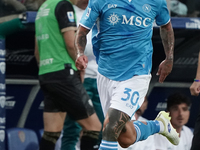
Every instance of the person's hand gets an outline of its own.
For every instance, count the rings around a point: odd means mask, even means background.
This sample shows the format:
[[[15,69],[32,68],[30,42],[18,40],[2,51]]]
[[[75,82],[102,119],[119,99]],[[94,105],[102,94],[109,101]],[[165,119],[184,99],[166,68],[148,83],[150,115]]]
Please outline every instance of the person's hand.
[[[156,75],[161,76],[159,78],[159,82],[162,83],[163,83],[166,77],[171,73],[173,65],[173,60],[165,60],[160,63],[158,71]]]
[[[78,55],[76,60],[75,64],[78,70],[82,70],[86,69],[88,62],[88,60],[87,55],[86,57],[83,53],[82,55]]]
[[[193,82],[193,83],[190,87],[190,91],[191,95],[196,96],[198,96],[200,92],[200,82]]]

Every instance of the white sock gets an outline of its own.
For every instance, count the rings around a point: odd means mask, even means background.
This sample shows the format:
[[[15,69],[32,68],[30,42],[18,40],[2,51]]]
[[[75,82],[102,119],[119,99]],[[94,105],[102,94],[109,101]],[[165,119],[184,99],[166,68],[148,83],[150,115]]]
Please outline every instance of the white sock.
[[[163,121],[158,121],[160,125],[160,129],[159,133],[165,132],[164,131],[164,126],[162,122]]]

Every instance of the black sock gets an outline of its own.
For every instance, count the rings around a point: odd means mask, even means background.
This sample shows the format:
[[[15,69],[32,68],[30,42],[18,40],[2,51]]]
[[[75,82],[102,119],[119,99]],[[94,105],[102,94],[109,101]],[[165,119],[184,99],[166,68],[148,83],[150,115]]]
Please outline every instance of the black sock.
[[[81,141],[80,146],[81,150],[98,150],[99,146],[100,142],[99,144],[99,140],[98,136],[99,138],[99,133],[101,132],[97,131],[87,131],[84,133],[83,131],[83,134],[81,138]]]
[[[53,150],[55,149],[55,145],[61,133],[62,132],[48,132],[44,131],[40,144],[40,149],[38,150]]]
[[[40,142],[40,149],[38,150],[54,150],[55,148],[55,144],[54,143],[43,138],[42,138]]]

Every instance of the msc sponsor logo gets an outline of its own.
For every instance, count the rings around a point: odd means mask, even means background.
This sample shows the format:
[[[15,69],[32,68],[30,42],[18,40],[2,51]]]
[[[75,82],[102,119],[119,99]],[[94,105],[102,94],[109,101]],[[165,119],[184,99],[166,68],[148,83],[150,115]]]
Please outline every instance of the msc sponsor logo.
[[[114,13],[110,15],[109,18],[108,18],[110,23],[113,24],[113,25],[118,23],[120,21],[118,20],[122,20],[118,18],[120,17],[116,14]]]
[[[5,74],[5,62],[1,62],[0,65],[0,70],[2,74]]]
[[[200,20],[198,19],[191,19],[190,18],[191,22],[186,22],[185,26],[186,24],[186,28],[199,29],[200,29]]]
[[[4,130],[0,130],[0,141],[3,142],[5,138],[5,131]]]
[[[6,99],[5,96],[0,96],[0,105],[3,109],[5,107],[5,103]]]
[[[0,56],[5,56],[6,52],[5,50],[1,49],[0,50]]]
[[[126,15],[122,15],[122,19],[120,19],[120,17],[116,14],[114,13],[110,15],[108,19],[109,22],[114,25],[121,21],[122,20],[121,24],[133,25],[140,26],[149,27],[147,26],[151,25],[152,20],[150,19],[152,18],[143,18],[139,16],[133,16],[127,17]]]
[[[127,24],[131,25],[142,26],[142,25],[146,27],[148,27],[151,21],[151,19],[149,18],[144,18],[143,20],[143,18],[139,16],[135,17],[136,16],[131,16],[131,17],[127,19],[126,15],[122,15],[123,17],[122,25],[123,24]]]

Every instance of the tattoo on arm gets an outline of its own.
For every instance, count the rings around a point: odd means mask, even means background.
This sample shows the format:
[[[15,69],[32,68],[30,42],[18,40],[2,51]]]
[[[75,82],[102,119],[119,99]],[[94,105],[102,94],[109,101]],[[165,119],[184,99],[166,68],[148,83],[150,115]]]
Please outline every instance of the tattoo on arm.
[[[168,22],[168,24],[160,28],[160,34],[164,48],[165,53],[166,55],[166,59],[168,60],[172,60],[173,62],[174,50],[174,34],[173,29],[170,22],[169,24]]]
[[[89,30],[85,28],[81,27],[79,27],[76,34],[75,39],[75,48],[77,52],[77,55],[83,55],[84,53],[85,47],[87,42],[86,35],[88,34]]]

